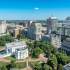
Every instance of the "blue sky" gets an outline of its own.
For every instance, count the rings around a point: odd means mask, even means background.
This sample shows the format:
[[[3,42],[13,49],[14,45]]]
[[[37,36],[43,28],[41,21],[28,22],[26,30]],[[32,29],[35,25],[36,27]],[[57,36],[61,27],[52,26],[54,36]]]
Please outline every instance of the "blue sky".
[[[33,19],[31,20],[40,19],[45,19],[50,16],[55,16],[61,19],[63,19],[67,16],[70,16],[70,0],[0,0],[0,19]]]

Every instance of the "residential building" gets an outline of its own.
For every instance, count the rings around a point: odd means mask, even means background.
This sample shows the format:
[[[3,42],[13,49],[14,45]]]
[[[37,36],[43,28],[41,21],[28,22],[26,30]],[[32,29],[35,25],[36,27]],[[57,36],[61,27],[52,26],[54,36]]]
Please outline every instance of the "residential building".
[[[28,37],[35,40],[41,40],[42,31],[42,27],[41,23],[33,23],[35,22],[31,23],[30,27],[28,29]]]
[[[13,35],[16,39],[19,34],[20,34],[20,30],[16,28],[16,29],[13,30]]]
[[[52,34],[51,35],[51,41],[52,45],[56,48],[60,48],[61,46],[61,36],[60,35]]]
[[[50,35],[42,35],[42,40],[45,41],[50,41]]]
[[[47,33],[49,36],[49,38],[52,44],[55,48],[60,48],[61,46],[61,35],[60,30],[61,32],[60,28],[62,25],[62,23],[58,23],[58,19],[55,17],[49,17],[47,20]]]
[[[47,20],[47,33],[50,34],[52,32],[57,30],[58,23],[58,19],[55,17],[49,17]]]
[[[7,32],[9,32],[13,37],[17,38],[17,37],[21,32],[22,34],[22,32],[24,29],[24,27],[20,25],[15,24],[17,25],[13,25],[9,24],[7,28]]]
[[[7,30],[7,26],[6,21],[0,21],[0,34],[5,34]]]
[[[42,25],[41,29],[42,27],[42,35],[47,35],[47,23],[45,22],[46,23],[41,23]]]

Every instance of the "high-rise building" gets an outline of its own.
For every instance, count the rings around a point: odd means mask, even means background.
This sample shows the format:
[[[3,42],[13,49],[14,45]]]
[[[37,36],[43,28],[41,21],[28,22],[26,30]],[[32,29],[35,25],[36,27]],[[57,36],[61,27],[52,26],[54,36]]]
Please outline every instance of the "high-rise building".
[[[6,33],[7,27],[6,21],[0,21],[0,34],[2,34]]]
[[[61,46],[61,35],[51,34],[51,41],[52,45],[56,48],[60,48]]]
[[[42,33],[41,29],[42,31],[42,27],[41,23],[31,23],[30,27],[28,29],[28,37],[30,37],[32,39],[36,40],[40,40],[41,38],[41,31]]]
[[[66,38],[64,41],[63,39],[62,46],[60,49],[64,51],[65,53],[70,54],[70,38]]]
[[[47,20],[47,31],[49,35],[51,32],[58,30],[57,29],[58,23],[58,19],[55,17],[49,17]]]

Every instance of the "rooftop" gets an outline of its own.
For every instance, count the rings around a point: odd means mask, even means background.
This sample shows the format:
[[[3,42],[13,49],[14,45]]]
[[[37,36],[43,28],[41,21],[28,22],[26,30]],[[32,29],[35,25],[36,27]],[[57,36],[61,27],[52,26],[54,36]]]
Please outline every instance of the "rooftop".
[[[70,63],[68,64],[63,67],[64,69],[65,70],[70,70]]]
[[[6,46],[9,47],[16,47],[21,46],[19,47],[24,47],[26,46],[23,46],[27,44],[24,42],[14,42],[10,43],[7,43]]]
[[[22,48],[16,49],[16,51],[20,52],[28,48],[26,47]]]

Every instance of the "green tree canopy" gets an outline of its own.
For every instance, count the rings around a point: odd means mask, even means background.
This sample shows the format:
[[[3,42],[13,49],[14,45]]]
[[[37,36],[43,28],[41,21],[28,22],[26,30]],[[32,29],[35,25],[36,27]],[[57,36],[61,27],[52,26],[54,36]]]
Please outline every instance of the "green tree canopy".
[[[35,70],[42,70],[42,68],[41,63],[37,62],[32,65],[34,69]]]
[[[55,70],[57,70],[57,63],[58,65],[57,59],[55,55],[51,54],[50,58],[49,59],[48,64]]]
[[[66,64],[69,62],[70,62],[70,57],[65,54],[61,53],[59,53],[55,56],[57,56],[58,63],[61,64],[65,65]]]
[[[43,50],[38,47],[34,49],[32,53],[32,57],[37,57],[44,52],[43,51]]]
[[[58,64],[58,66],[57,70],[63,70],[63,65],[62,64]]]
[[[49,70],[50,68],[50,66],[46,64],[44,64],[43,69],[44,70]]]
[[[7,68],[4,64],[1,68],[1,70],[7,70]]]
[[[14,41],[13,37],[9,35],[4,35],[6,36],[1,36],[0,39],[0,46],[5,46],[5,43],[13,42]]]

